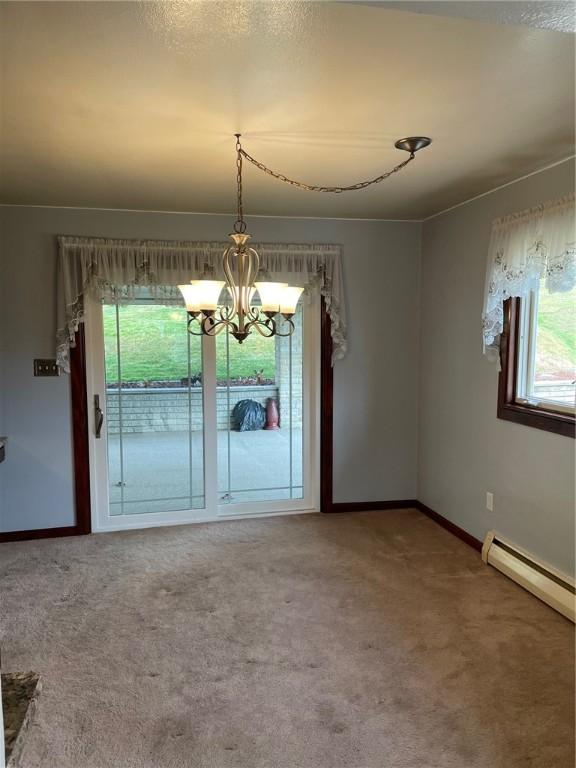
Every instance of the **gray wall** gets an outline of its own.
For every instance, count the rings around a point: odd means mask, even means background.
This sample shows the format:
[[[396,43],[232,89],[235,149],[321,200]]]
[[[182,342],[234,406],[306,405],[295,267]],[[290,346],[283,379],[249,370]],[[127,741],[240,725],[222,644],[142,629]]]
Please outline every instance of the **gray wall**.
[[[396,222],[255,218],[248,222],[255,239],[271,242],[312,242],[335,243],[343,245],[350,332],[349,355],[335,366],[334,499],[341,502],[413,498],[416,492],[417,376],[418,333],[417,290],[420,248],[420,224]],[[73,521],[69,389],[68,377],[37,379],[32,377],[32,359],[54,354],[55,234],[68,234],[136,238],[223,240],[231,227],[233,217],[48,208],[8,207],[0,209],[3,220],[2,255],[5,273],[0,306],[0,326],[3,330],[4,377],[1,381],[5,431],[9,438],[7,458],[1,467],[0,531],[66,525]]]
[[[574,570],[574,439],[496,419],[498,370],[482,356],[480,323],[487,251],[491,223],[493,219],[569,193],[574,189],[574,162],[569,162],[518,182],[426,222],[423,228],[421,289],[420,423],[419,434],[419,499],[480,539],[492,527],[553,565],[571,574]],[[485,510],[485,492],[494,492],[494,513]]]

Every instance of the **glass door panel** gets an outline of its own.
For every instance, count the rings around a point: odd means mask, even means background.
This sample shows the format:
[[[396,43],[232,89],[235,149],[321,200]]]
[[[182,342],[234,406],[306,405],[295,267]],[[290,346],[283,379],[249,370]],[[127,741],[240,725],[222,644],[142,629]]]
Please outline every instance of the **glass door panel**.
[[[187,311],[180,305],[163,305],[143,299],[103,304],[103,327],[104,337],[109,515],[116,516],[167,512],[204,508],[204,417],[202,383],[202,340],[187,333]]]
[[[216,338],[218,449],[218,492],[219,504],[224,507],[249,502],[273,502],[302,499],[304,495],[303,464],[303,311],[299,309],[294,318],[295,334],[285,338],[277,336],[266,338],[254,331],[241,345],[225,331]],[[243,421],[243,411],[249,414]]]

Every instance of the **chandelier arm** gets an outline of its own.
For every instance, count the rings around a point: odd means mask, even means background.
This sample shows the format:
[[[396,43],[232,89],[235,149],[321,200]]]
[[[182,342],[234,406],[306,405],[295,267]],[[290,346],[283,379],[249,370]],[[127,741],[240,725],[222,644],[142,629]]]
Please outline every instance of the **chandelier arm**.
[[[210,337],[215,337],[221,333],[227,325],[225,324],[217,323],[208,330],[201,334]]]
[[[260,319],[260,312],[257,306],[252,306],[248,308],[247,316],[251,318],[251,321],[258,322]]]
[[[249,253],[245,249],[243,245],[236,251],[238,282],[238,286],[234,289],[237,296],[237,319],[239,331],[242,332],[246,331],[245,325],[246,313],[246,303],[248,296],[248,290],[249,286],[247,281],[250,271],[250,264],[251,258]]]
[[[224,251],[222,262],[223,271],[231,294],[233,304],[232,309],[232,315],[238,312],[238,302],[239,298],[235,289],[234,279],[232,270],[230,266],[230,257],[235,250],[235,246],[231,246]]]
[[[201,318],[197,315],[189,316],[187,322],[187,329],[190,334],[196,336],[213,335],[210,330],[215,326],[215,322],[212,318],[206,317]],[[193,330],[193,325],[196,321],[200,330],[198,331]]]
[[[264,322],[260,320],[253,320],[246,324],[245,329],[248,334],[252,328],[255,328],[260,335],[266,338],[269,338],[276,335],[276,322],[272,319],[268,319]],[[270,332],[267,333],[263,330],[265,329]]]
[[[216,335],[223,331],[224,329],[228,329],[230,333],[237,333],[240,329],[238,323],[234,321],[234,314],[232,314],[228,317],[223,317],[217,321],[213,318],[206,318],[206,320],[211,319],[212,321],[211,328],[213,332],[207,335]]]
[[[276,179],[305,191],[324,192],[334,193],[338,194],[343,192],[360,190],[381,182],[405,167],[415,158],[415,153],[412,151],[407,159],[390,170],[373,179],[346,186],[323,186],[311,185],[291,179],[283,174],[275,171],[271,169],[251,156],[242,148],[238,138],[237,143],[237,150],[239,155],[251,163],[260,170]]]
[[[248,247],[248,252],[252,257],[249,261],[248,287],[251,287],[255,282],[258,276],[260,269],[260,257],[257,251],[253,247]]]
[[[196,336],[201,336],[205,335],[204,330],[194,331],[193,328],[193,323],[197,321],[199,329],[202,329],[202,325],[201,321],[199,321],[197,317],[190,317],[189,315],[187,322],[187,329],[189,334]]]
[[[202,336],[206,335],[211,336],[216,336],[226,327],[231,326],[236,328],[235,324],[229,320],[224,318],[220,320],[216,320],[212,317],[208,316],[203,318],[200,320],[198,316],[189,316],[187,322],[187,329],[190,334],[196,336]],[[198,323],[199,331],[193,330],[193,324],[195,320]]]
[[[222,305],[219,309],[220,317],[222,321],[230,321],[234,315],[233,306],[232,308],[226,305]]]
[[[295,326],[292,318],[283,317],[285,321],[289,326],[289,330],[285,333],[280,332],[278,329],[278,325],[276,322],[276,328],[275,335],[282,337],[287,337],[293,334],[295,330]]]

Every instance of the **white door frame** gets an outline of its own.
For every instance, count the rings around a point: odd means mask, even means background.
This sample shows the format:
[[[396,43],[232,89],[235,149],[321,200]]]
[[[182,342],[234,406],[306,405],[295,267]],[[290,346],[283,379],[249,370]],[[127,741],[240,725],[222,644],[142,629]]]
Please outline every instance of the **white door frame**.
[[[89,448],[92,531],[96,533],[120,530],[194,523],[221,520],[292,514],[319,511],[320,507],[320,298],[305,299],[303,303],[304,320],[303,335],[303,364],[304,376],[302,412],[303,430],[303,498],[278,501],[260,501],[218,505],[217,475],[216,384],[216,347],[214,339],[203,339],[204,483],[205,508],[129,515],[109,515],[109,506],[106,412],[100,440],[95,435],[94,395],[98,395],[105,410],[106,400],[102,304],[94,296],[86,295],[85,300],[86,376],[89,423]]]

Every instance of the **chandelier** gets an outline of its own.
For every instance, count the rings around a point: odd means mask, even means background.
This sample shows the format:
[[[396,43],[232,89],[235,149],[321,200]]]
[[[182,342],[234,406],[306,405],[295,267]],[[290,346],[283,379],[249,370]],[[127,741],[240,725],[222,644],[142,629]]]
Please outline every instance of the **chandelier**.
[[[233,232],[229,236],[233,242],[222,254],[222,269],[226,280],[216,280],[213,268],[206,265],[202,279],[191,280],[189,284],[178,286],[184,299],[188,316],[188,330],[191,334],[215,336],[226,328],[241,344],[254,329],[264,337],[279,336],[290,336],[295,330],[293,319],[297,305],[304,288],[273,281],[264,273],[258,281],[260,270],[260,258],[256,250],[247,244],[251,237],[247,232],[243,215],[242,184],[242,164],[245,159],[263,172],[283,182],[307,191],[339,193],[363,189],[384,180],[405,167],[414,159],[416,152],[432,143],[428,137],[411,137],[398,140],[394,147],[409,153],[408,158],[390,170],[373,179],[346,186],[315,186],[296,181],[269,168],[255,159],[242,148],[239,134],[235,134],[236,141],[237,191],[237,215]],[[219,299],[226,284],[228,300],[223,303]],[[260,302],[259,306],[254,301],[257,292]]]

